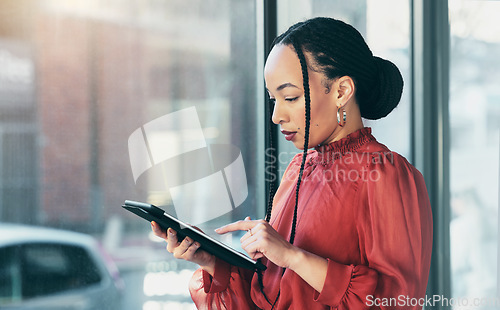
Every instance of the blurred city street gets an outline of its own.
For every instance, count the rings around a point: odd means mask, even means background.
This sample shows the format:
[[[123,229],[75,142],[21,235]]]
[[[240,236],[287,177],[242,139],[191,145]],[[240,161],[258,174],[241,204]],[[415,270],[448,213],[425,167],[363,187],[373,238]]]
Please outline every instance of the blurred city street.
[[[178,282],[168,283],[169,276],[164,273],[149,273],[139,268],[135,270],[131,269],[122,272],[122,277],[125,283],[125,289],[123,297],[123,310],[138,310],[136,309],[150,310],[170,309],[175,310],[196,309],[189,296],[187,284],[193,272],[191,271],[177,275]],[[147,296],[144,291],[145,278],[157,277],[158,282],[155,282],[160,290],[165,290],[164,294],[160,295]],[[187,294],[171,294],[166,291],[167,287],[172,286],[172,284],[176,286],[176,290],[183,289]],[[165,280],[162,283],[161,279]]]
[[[142,246],[128,246],[116,249],[111,253],[113,259],[116,263],[122,279],[124,283],[123,302],[123,310],[161,310],[165,309],[178,310],[196,309],[191,300],[188,289],[188,283],[197,265],[186,262],[175,260],[165,249],[165,243],[157,243],[151,242]]]

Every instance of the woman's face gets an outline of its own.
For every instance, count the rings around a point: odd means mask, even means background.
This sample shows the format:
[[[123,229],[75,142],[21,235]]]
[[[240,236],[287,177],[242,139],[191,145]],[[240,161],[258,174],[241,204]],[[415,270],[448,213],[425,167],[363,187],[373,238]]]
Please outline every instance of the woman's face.
[[[278,124],[286,139],[293,142],[298,149],[304,149],[305,125],[305,102],[302,73],[299,58],[291,46],[280,44],[273,47],[267,59],[264,71],[266,85],[270,98],[276,101],[272,117],[273,123]],[[311,106],[311,113],[308,149],[321,144],[329,144],[333,139],[334,130],[338,127],[337,118],[338,79],[332,83],[329,92],[325,86],[326,79],[324,74],[308,69]]]

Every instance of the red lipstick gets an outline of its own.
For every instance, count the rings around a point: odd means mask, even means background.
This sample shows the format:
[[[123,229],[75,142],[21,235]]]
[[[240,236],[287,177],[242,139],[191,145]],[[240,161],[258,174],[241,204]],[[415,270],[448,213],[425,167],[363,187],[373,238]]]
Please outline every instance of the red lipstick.
[[[297,132],[288,131],[284,130],[281,130],[281,133],[285,135],[285,139],[289,141],[291,141],[293,139]]]

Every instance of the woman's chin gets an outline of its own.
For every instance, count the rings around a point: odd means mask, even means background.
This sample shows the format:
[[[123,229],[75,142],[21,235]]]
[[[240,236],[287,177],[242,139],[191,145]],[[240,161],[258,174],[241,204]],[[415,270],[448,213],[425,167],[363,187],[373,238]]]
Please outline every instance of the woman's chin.
[[[296,148],[303,151],[304,149],[304,141],[302,140],[300,141],[292,141],[292,142]],[[309,146],[308,149],[312,148],[313,147]],[[311,143],[308,144],[311,145]]]
[[[304,146],[304,142],[302,141],[292,141],[294,140],[291,141],[297,149],[302,150],[303,150]]]

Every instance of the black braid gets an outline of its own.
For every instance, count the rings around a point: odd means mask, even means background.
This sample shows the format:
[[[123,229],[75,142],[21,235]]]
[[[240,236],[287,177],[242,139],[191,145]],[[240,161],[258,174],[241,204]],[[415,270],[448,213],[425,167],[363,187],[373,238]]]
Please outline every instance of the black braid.
[[[271,217],[272,207],[274,199],[275,191],[274,184],[272,181],[270,184],[270,188],[268,204],[266,212],[265,220],[268,222],[269,222]]]
[[[275,192],[274,183],[272,180],[270,184],[268,204],[267,206],[265,219],[268,223],[270,221],[273,203]],[[274,304],[271,303],[264,291],[263,278],[262,271],[258,269],[257,274],[260,290],[267,302],[274,308]],[[274,141],[272,132],[273,126],[271,115],[272,115],[273,106],[274,105],[270,104],[270,111],[268,111],[268,118],[271,124],[269,134],[269,145],[272,150],[274,146]],[[275,157],[271,164],[271,175],[277,178],[276,171],[276,163],[277,159]],[[257,260],[260,261],[260,259]],[[276,304],[276,299],[275,302]]]
[[[265,219],[268,223],[270,221],[275,191],[273,179],[270,183],[269,196],[268,203],[266,211]],[[272,122],[272,112],[273,108],[274,108],[272,104],[271,104],[269,105],[270,109],[268,117],[270,123],[269,140],[269,147],[270,147],[272,151],[274,147],[274,136],[272,133],[273,127],[274,129],[274,125]],[[276,171],[277,171],[276,166],[277,158],[274,158],[271,165],[271,175],[276,178],[277,178]]]
[[[303,79],[303,83],[305,103],[305,128],[304,143],[303,154],[298,178],[296,187],[296,191],[294,211],[292,226],[289,242],[293,244],[295,238],[295,234],[297,218],[298,205],[299,191],[301,183],[307,155],[307,153],[309,146],[310,113],[310,93],[307,62],[304,55],[302,51],[302,47],[294,39],[292,43],[300,61]]]
[[[292,44],[298,56],[300,63],[302,72],[305,103],[305,129],[303,155],[296,187],[296,191],[294,211],[292,225],[289,242],[292,244],[294,243],[297,220],[298,203],[299,193],[301,183],[309,146],[310,115],[310,93],[308,71],[307,63],[301,47],[294,39]],[[272,305],[263,290],[263,285],[260,272],[258,275],[259,285],[266,300],[271,306],[271,310],[273,310],[279,298],[281,290],[279,290],[275,300]],[[266,221],[270,218],[272,207],[272,197],[270,200],[271,205],[267,208]],[[283,267],[282,274],[284,274],[286,269]],[[274,193],[269,195],[274,198]]]

